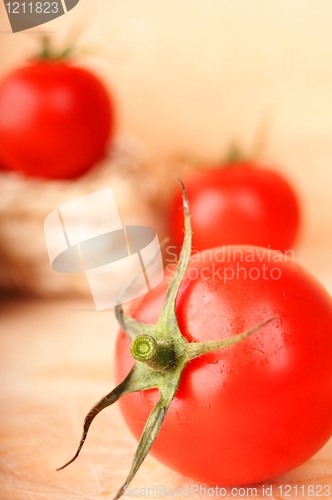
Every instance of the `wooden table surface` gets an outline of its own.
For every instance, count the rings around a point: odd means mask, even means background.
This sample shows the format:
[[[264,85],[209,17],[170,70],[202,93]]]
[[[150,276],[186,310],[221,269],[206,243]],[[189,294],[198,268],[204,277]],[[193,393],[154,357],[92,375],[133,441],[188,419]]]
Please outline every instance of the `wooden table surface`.
[[[81,455],[74,464],[62,471],[55,470],[71,457],[79,440],[83,418],[92,405],[113,387],[112,363],[113,349],[117,328],[113,312],[95,312],[90,301],[67,301],[47,302],[33,301],[2,302],[0,308],[1,403],[0,408],[0,498],[4,500],[98,500],[112,497],[125,478],[130,466],[136,443],[127,429],[116,404],[101,413],[95,421]],[[272,485],[272,498],[280,498],[279,485],[332,485],[332,439],[318,454],[302,466],[283,476],[265,483],[265,487]],[[148,457],[131,485],[142,490],[139,498],[151,498],[153,491],[146,488],[155,488],[155,496],[163,490],[164,498],[172,498],[172,488],[191,488],[192,481],[168,469],[153,458]],[[205,498],[204,489],[199,492],[191,491],[191,498]],[[257,498],[265,498],[261,485],[257,485]],[[242,496],[248,497],[253,496],[250,491],[241,491]],[[302,498],[313,498],[306,493]],[[227,490],[227,496],[232,496],[231,490]]]

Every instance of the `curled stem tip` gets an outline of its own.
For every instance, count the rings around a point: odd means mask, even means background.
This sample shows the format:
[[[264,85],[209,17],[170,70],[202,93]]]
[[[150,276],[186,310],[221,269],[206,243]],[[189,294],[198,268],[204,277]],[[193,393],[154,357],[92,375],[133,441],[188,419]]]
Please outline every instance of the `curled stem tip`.
[[[138,320],[134,319],[126,314],[122,308],[122,304],[125,300],[126,293],[130,290],[137,280],[141,277],[143,270],[142,268],[139,272],[128,284],[121,292],[118,297],[116,306],[115,311],[116,317],[120,325],[128,337],[133,340],[139,335],[143,332],[146,333],[150,333],[154,326],[139,322]],[[145,266],[148,268],[152,265],[160,254],[159,247]],[[160,248],[161,248],[169,241],[168,237],[161,241]]]

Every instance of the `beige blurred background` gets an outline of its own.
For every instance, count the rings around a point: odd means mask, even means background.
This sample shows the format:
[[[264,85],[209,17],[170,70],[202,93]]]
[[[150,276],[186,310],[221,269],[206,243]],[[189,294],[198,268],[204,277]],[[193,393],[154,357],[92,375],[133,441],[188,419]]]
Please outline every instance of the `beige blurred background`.
[[[141,142],[149,159],[160,169],[160,175],[172,185],[173,175],[168,177],[167,160],[172,155],[182,154],[197,158],[215,160],[221,157],[231,140],[236,139],[249,149],[257,126],[262,116],[270,122],[270,134],[265,154],[293,183],[302,197],[305,219],[296,258],[312,270],[332,293],[332,267],[331,261],[332,239],[331,223],[332,151],[332,3],[328,0],[317,1],[255,0],[80,0],[79,4],[68,14],[41,27],[12,35],[2,3],[0,28],[1,58],[0,76],[17,66],[37,48],[40,32],[49,32],[59,46],[77,38],[78,32],[80,46],[87,51],[80,62],[98,73],[117,97],[119,112],[119,132],[133,135]]]

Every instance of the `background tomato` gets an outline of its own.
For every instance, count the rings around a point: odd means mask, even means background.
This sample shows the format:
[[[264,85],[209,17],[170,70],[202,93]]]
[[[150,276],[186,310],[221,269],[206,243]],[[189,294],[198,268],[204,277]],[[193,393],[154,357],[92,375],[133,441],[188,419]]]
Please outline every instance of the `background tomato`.
[[[293,262],[282,260],[282,253],[260,248],[241,246],[228,249],[222,262],[222,249],[205,252],[193,258],[181,286],[177,302],[177,316],[181,332],[190,341],[216,340],[232,336],[252,327],[275,315],[279,318],[237,344],[214,353],[205,355],[190,362],[183,373],[179,388],[165,418],[162,428],[152,448],[153,455],[175,470],[195,480],[218,485],[243,485],[266,480],[290,470],[307,460],[325,444],[332,434],[332,302],[330,296],[312,276]],[[139,438],[148,416],[159,396],[156,390],[127,394],[119,402],[124,417],[135,437]],[[145,322],[153,323],[157,321],[166,290],[164,285],[149,293],[135,309],[135,317]],[[116,350],[116,382],[124,379],[133,364],[127,336],[120,330]]]
[[[232,244],[250,244],[278,249],[283,251],[292,247],[299,228],[299,207],[296,195],[288,183],[278,173],[262,168],[258,168],[254,163],[235,163],[225,167],[202,171],[192,176],[186,183],[186,187],[191,210],[193,234],[193,248],[199,250]],[[170,204],[168,221],[169,230],[173,243],[180,249],[183,241],[183,220],[181,192],[178,188]]]
[[[64,61],[50,60],[40,60],[14,71],[5,78],[0,85],[0,162],[7,168],[19,171],[27,175],[48,178],[74,178],[84,173],[103,157],[108,142],[114,134],[114,107],[111,98],[100,81],[89,71],[72,65]]]

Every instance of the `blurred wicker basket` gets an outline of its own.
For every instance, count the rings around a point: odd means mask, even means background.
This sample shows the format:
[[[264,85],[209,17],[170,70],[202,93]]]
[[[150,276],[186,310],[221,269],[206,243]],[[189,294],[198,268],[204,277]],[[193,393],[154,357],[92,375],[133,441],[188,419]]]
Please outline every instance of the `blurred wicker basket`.
[[[63,204],[74,199],[111,186],[122,222],[126,225],[148,225],[157,229],[158,195],[158,180],[145,161],[143,148],[134,138],[117,137],[108,158],[80,179],[73,181],[48,181],[23,177],[13,172],[0,172],[0,290],[19,292],[42,296],[61,294],[89,294],[89,288],[84,274],[64,274],[53,271],[50,265],[44,238],[44,220],[49,213]]]

